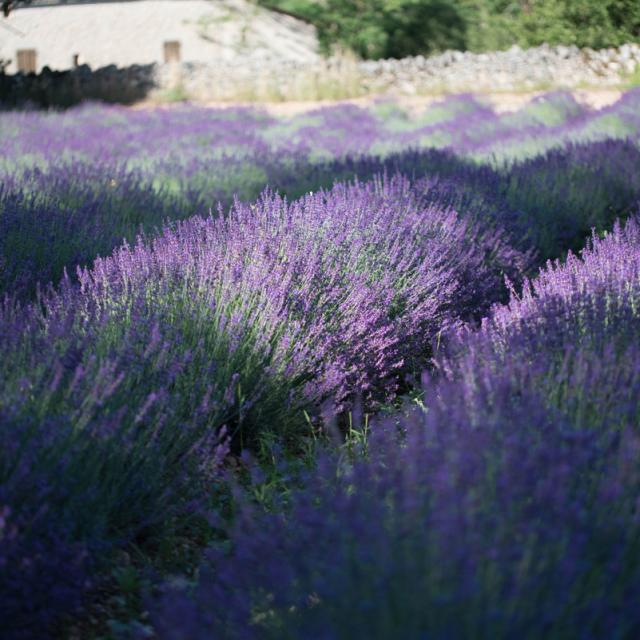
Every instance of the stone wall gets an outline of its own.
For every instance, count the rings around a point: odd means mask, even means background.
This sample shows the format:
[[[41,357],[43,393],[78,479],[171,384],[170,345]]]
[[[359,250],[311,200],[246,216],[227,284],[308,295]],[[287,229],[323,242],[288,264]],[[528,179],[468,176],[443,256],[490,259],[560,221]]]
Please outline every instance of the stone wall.
[[[395,61],[361,62],[358,66],[367,90],[375,92],[391,86],[408,93],[418,93],[443,90],[448,92],[520,90],[553,87],[608,86],[619,85],[624,76],[632,74],[640,64],[640,44],[629,44],[616,49],[595,50],[561,46],[551,47],[546,45],[526,50],[515,46],[506,51],[480,54],[460,52],[447,52],[427,59],[421,56]]]
[[[551,88],[610,87],[617,86],[640,68],[640,44],[628,44],[616,49],[594,50],[560,46],[552,47],[546,45],[528,50],[513,47],[507,51],[479,54],[452,51],[428,58],[420,56],[398,60],[358,61],[346,58],[335,58],[311,63],[246,59],[223,63],[174,63],[159,65],[135,65],[127,68],[107,67],[92,71],[86,66],[63,72],[53,72],[45,68],[40,74],[20,74],[0,76],[0,101],[7,106],[21,106],[29,103],[40,106],[67,106],[89,99],[130,104],[141,99],[221,101],[341,98],[389,92],[408,95],[447,92],[485,92],[530,90]]]

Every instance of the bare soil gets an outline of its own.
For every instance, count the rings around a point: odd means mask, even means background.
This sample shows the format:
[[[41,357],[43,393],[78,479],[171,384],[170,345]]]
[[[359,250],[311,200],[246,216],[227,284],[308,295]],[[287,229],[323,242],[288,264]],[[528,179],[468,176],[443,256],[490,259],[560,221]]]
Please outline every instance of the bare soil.
[[[211,108],[245,107],[260,108],[277,117],[292,117],[299,114],[341,104],[352,104],[363,108],[382,100],[391,100],[410,114],[417,115],[430,105],[441,100],[446,96],[440,95],[408,96],[386,94],[367,96],[337,101],[329,100],[306,101],[262,102],[209,102],[195,103],[201,106]],[[491,93],[476,94],[478,98],[485,101],[498,113],[503,113],[517,111],[535,98],[547,92],[536,91],[535,92]],[[623,91],[609,88],[591,88],[571,91],[574,97],[579,103],[593,109],[599,109],[612,105],[621,97]],[[144,101],[132,106],[132,109],[175,108],[176,104],[165,104],[152,101]]]

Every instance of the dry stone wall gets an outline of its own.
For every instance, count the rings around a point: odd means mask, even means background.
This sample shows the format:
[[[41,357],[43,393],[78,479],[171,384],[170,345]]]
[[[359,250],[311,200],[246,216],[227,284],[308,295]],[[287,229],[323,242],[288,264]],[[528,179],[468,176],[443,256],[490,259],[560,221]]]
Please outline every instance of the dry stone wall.
[[[446,92],[485,92],[531,90],[554,87],[578,88],[583,86],[610,87],[620,85],[626,78],[640,69],[640,44],[628,44],[617,48],[595,50],[546,45],[526,50],[514,47],[506,51],[479,54],[452,51],[428,58],[420,56],[396,60],[358,61],[345,58],[334,58],[313,62],[280,61],[239,58],[232,62],[201,63],[177,62],[164,64],[136,65],[124,68],[111,66],[92,71],[85,65],[69,71],[53,72],[46,68],[39,74],[20,74],[0,76],[0,101],[6,106],[21,106],[29,103],[41,106],[68,106],[87,99],[129,103],[148,98],[162,100],[194,99],[202,101],[341,98],[366,94],[391,92],[405,95]]]
[[[389,86],[410,93],[417,93],[442,90],[449,91],[487,91],[533,89],[546,86],[577,87],[584,85],[609,86],[620,84],[622,76],[634,73],[640,62],[640,44],[628,44],[616,49],[595,50],[561,46],[551,47],[547,45],[525,50],[515,46],[506,51],[479,54],[452,51],[428,58],[420,56],[396,61],[388,60],[359,63],[358,69],[367,90],[375,92]]]

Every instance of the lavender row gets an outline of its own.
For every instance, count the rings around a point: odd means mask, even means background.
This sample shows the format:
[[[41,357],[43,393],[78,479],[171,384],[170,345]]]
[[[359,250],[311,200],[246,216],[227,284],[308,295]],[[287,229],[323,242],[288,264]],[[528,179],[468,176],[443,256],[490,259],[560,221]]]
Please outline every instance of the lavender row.
[[[90,105],[60,113],[16,112],[3,113],[0,125],[5,151],[0,167],[5,174],[15,168],[56,164],[62,158],[83,160],[91,164],[114,161],[157,173],[170,162],[172,176],[189,174],[190,161],[206,159],[210,162],[225,156],[255,160],[273,151],[279,156],[335,159],[350,155],[379,155],[408,148],[445,147],[459,154],[487,157],[492,154],[506,158],[534,155],[561,143],[620,137],[637,137],[639,90],[628,91],[617,103],[598,111],[590,110],[577,102],[569,93],[557,92],[541,96],[514,113],[499,114],[470,95],[453,96],[431,105],[413,118],[391,102],[380,101],[367,108],[347,104],[323,108],[282,120],[259,110],[244,108],[212,109],[186,105],[178,108],[134,111],[112,106]]]
[[[464,216],[490,219],[509,232],[513,241],[520,249],[536,251],[539,263],[581,246],[592,228],[608,229],[616,218],[627,216],[640,198],[640,150],[632,142],[610,140],[552,150],[541,156],[498,169],[473,164],[443,150],[407,151],[384,158],[362,157],[314,163],[303,159],[291,161],[266,155],[261,161],[260,177],[253,179],[242,160],[228,160],[222,169],[204,160],[194,161],[194,176],[208,176],[206,181],[190,177],[176,191],[152,186],[141,172],[107,165],[92,166],[78,161],[45,170],[30,169],[5,182],[0,191],[0,290],[31,299],[38,288],[61,279],[65,266],[73,278],[77,265],[88,266],[97,255],[107,255],[125,239],[132,243],[140,232],[156,235],[165,221],[177,220],[231,206],[234,189],[241,200],[252,201],[265,182],[280,193],[294,198],[355,176],[366,179],[383,172],[393,173],[398,171],[431,185],[438,183],[442,196]]]
[[[292,198],[358,176],[363,180],[383,171],[400,171],[411,177],[444,176],[465,188],[488,192],[507,216],[525,215],[516,236],[528,235],[543,260],[579,247],[592,226],[600,227],[627,213],[638,197],[638,91],[630,91],[617,103],[601,111],[589,111],[566,93],[544,95],[514,114],[499,115],[470,96],[450,97],[413,119],[392,104],[382,102],[367,110],[348,104],[280,120],[251,109],[206,109],[194,107],[148,111],[129,111],[115,107],[89,106],[63,113],[3,113],[0,120],[4,156],[0,162],[0,291],[22,292],[23,297],[32,297],[38,285],[59,282],[64,266],[73,274],[77,265],[89,265],[97,255],[107,255],[125,239],[132,243],[139,232],[155,233],[166,220],[183,219],[231,205],[234,195],[247,202],[255,199],[267,185]],[[609,141],[591,148],[594,141],[605,138]],[[629,142],[612,142],[625,137]]]
[[[421,407],[369,425],[369,434],[356,457],[327,453],[284,502],[265,512],[239,491],[237,516],[228,530],[232,549],[212,547],[196,586],[179,589],[169,586],[155,608],[154,625],[160,639],[207,638],[214,634],[229,638],[442,638],[635,637],[640,630],[638,608],[640,523],[637,516],[640,395],[640,221],[632,220],[566,263],[550,265],[506,306],[496,307],[479,331],[462,330],[439,359],[439,375],[425,374]],[[253,489],[258,494],[265,476],[253,473]]]

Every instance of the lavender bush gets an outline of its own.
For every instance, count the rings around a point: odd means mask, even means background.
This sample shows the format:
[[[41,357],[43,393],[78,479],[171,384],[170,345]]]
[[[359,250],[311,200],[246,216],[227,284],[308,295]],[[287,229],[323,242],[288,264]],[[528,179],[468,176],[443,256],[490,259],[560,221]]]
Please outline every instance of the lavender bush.
[[[616,223],[612,232],[601,238],[594,234],[589,244],[578,257],[570,252],[565,261],[548,262],[546,266],[533,281],[526,281],[521,294],[513,293],[508,305],[495,308],[477,332],[463,327],[451,345],[452,357],[442,363],[445,368],[455,367],[467,357],[490,360],[500,357],[529,359],[543,354],[545,361],[550,362],[557,356],[566,356],[571,349],[588,348],[603,354],[608,349],[615,347],[619,350],[637,344],[640,327],[638,320],[640,293],[640,223],[637,216],[630,219],[626,224]]]
[[[251,637],[307,638],[390,637],[571,637],[634,636],[640,623],[634,606],[640,568],[637,563],[638,523],[634,513],[638,486],[637,439],[632,423],[599,424],[597,430],[578,430],[567,415],[546,408],[542,398],[509,380],[508,372],[484,381],[475,388],[444,383],[425,396],[429,409],[401,422],[408,434],[399,442],[392,428],[375,427],[366,458],[336,472],[335,460],[325,462],[284,510],[266,514],[244,508],[229,533],[234,551],[211,551],[195,594],[169,591],[154,622],[160,638]]]
[[[422,407],[374,424],[360,454],[354,458],[328,453],[283,504],[265,512],[240,495],[238,513],[229,531],[232,549],[212,549],[194,592],[167,588],[155,615],[160,638],[204,638],[216,634],[229,638],[474,637],[498,638],[633,637],[640,629],[640,617],[634,604],[640,586],[638,492],[640,476],[637,423],[640,407],[640,354],[637,341],[640,250],[640,226],[635,219],[602,240],[596,238],[581,258],[550,266],[509,306],[496,308],[479,332],[461,331],[457,345],[441,363],[442,374],[436,379],[426,376]]]
[[[64,437],[65,426],[61,420],[45,418],[40,425],[24,419],[17,419],[3,413],[0,417],[2,425],[0,436],[3,452],[0,461],[0,578],[0,612],[3,622],[3,636],[11,639],[32,638],[46,632],[50,625],[62,616],[75,613],[81,604],[82,594],[89,585],[89,566],[86,545],[73,536],[68,519],[62,511],[51,509],[54,504],[64,500],[67,492],[79,489],[66,474],[69,470],[64,458],[49,461],[45,466],[37,453],[39,448],[50,448],[51,440]],[[32,441],[26,456],[21,451],[27,438]]]
[[[7,298],[0,314],[0,347],[3,381],[0,405],[34,426],[20,435],[7,424],[5,435],[13,445],[6,452],[7,508],[31,504],[36,494],[29,491],[22,497],[15,482],[16,464],[43,472],[45,480],[58,488],[72,482],[59,501],[49,497],[44,501],[51,514],[67,514],[70,543],[81,540],[101,558],[105,547],[142,542],[189,516],[188,507],[230,438],[233,447],[254,445],[262,432],[275,431],[295,448],[295,437],[310,430],[307,420],[328,406],[343,412],[355,392],[362,395],[369,407],[389,399],[428,361],[431,340],[500,295],[504,272],[517,278],[528,258],[510,247],[498,227],[484,229],[417,193],[409,181],[400,177],[337,186],[291,203],[267,191],[255,204],[236,203],[228,215],[191,219],[166,228],[163,236],[124,246],[78,273],[77,284],[68,279],[26,306]],[[53,430],[47,419],[58,419],[68,432]],[[54,465],[65,459],[63,472]]]
[[[499,191],[513,210],[523,212],[523,227],[527,229],[531,244],[538,250],[540,261],[561,258],[569,250],[577,251],[582,248],[592,229],[607,231],[619,217],[623,219],[636,210],[640,192],[640,179],[637,169],[640,160],[638,146],[630,141],[607,140],[586,145],[571,145],[551,151],[522,163],[515,164],[506,172]]]
[[[182,400],[193,403],[187,412],[172,403],[179,391],[172,385],[186,362],[175,357],[168,363],[168,345],[142,324],[121,333],[120,351],[100,354],[89,346],[110,329],[106,320],[82,329],[68,293],[61,292],[56,300],[60,307],[26,309],[5,301],[1,312],[0,349],[2,368],[0,391],[0,499],[3,516],[0,553],[3,636],[11,638],[49,637],[48,625],[77,609],[95,571],[104,571],[113,551],[124,546],[154,546],[189,529],[195,502],[202,499],[202,485],[214,475],[227,446],[219,430],[226,418],[223,407],[216,413],[208,408],[207,382],[194,386]],[[139,375],[146,381],[144,386],[134,384]]]
[[[32,330],[13,330],[31,343],[24,347],[14,335],[8,340],[6,361],[15,354],[59,351],[58,341],[76,340],[76,363],[84,363],[89,354],[98,360],[125,357],[138,365],[121,367],[132,383],[151,383],[149,372],[142,373],[166,342],[169,353],[161,355],[166,367],[175,368],[176,406],[189,413],[198,378],[216,384],[214,407],[223,413],[225,392],[234,379],[247,400],[243,418],[259,425],[270,416],[260,410],[270,404],[278,408],[280,422],[284,406],[298,412],[301,403],[334,397],[338,405],[354,391],[384,398],[395,391],[400,374],[422,368],[430,342],[439,332],[476,313],[501,294],[503,275],[519,277],[528,257],[508,246],[506,234],[497,227],[482,229],[426,193],[418,194],[407,180],[399,177],[339,186],[290,202],[268,192],[255,205],[236,203],[228,215],[192,219],[165,229],[164,236],[120,247],[111,257],[98,259],[92,268],[79,271],[77,286],[68,281],[59,291],[48,293],[23,311]],[[25,366],[15,366],[9,379],[21,379]],[[59,336],[51,333],[58,323],[64,326]]]

